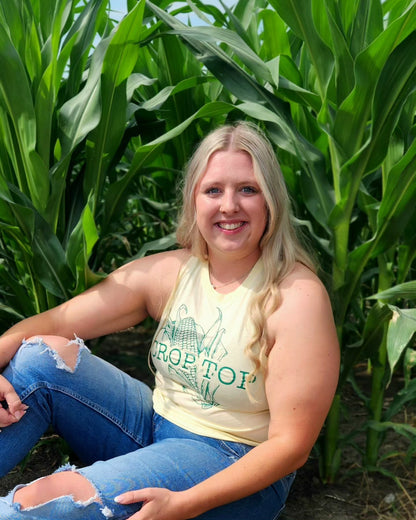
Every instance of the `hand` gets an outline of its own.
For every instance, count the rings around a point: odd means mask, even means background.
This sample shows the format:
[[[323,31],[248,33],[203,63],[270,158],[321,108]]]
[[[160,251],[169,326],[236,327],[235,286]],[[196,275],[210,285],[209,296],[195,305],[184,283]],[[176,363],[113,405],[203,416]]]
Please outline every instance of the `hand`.
[[[28,406],[21,402],[13,387],[7,379],[0,375],[0,428],[8,426],[19,421],[25,415]]]
[[[131,516],[128,520],[185,520],[189,518],[186,514],[184,501],[181,492],[175,492],[162,488],[145,488],[141,490],[131,491],[118,496],[115,501],[121,504],[129,504],[139,502],[143,503],[140,511]]]

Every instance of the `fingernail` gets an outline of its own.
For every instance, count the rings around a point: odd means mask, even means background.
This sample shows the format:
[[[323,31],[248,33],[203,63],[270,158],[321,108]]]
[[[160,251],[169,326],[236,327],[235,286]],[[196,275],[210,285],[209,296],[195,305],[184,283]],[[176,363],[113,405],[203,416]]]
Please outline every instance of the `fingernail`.
[[[15,412],[15,414],[13,414],[16,419],[19,420],[25,415],[26,411],[19,411]]]

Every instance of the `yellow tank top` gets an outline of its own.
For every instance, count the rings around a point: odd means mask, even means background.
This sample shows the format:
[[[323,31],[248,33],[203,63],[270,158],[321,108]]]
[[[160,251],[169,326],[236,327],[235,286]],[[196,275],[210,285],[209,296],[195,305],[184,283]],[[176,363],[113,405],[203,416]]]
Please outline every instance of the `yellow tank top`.
[[[217,293],[210,284],[208,266],[192,256],[182,270],[177,287],[168,304],[154,337],[150,353],[152,362],[156,370],[156,384],[154,394],[154,408],[157,413],[179,426],[197,434],[225,440],[240,442],[255,446],[266,439],[270,417],[262,376],[258,375],[253,382],[248,383],[248,377],[254,366],[243,351],[252,336],[253,327],[248,312],[251,296],[259,287],[263,278],[263,262],[259,260],[243,283],[234,291],[225,295]],[[247,392],[248,384],[251,392]]]

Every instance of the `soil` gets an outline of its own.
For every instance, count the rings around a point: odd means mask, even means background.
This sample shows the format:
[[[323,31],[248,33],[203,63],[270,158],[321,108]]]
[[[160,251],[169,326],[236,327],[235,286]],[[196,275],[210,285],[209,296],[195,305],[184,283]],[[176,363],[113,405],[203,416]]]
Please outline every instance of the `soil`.
[[[360,452],[363,447],[364,438],[357,437],[355,447],[345,451],[337,484],[324,485],[320,479],[317,456],[313,453],[304,467],[299,470],[281,520],[416,520],[416,485],[415,456],[406,459],[406,452],[409,447],[409,441],[396,434],[390,433],[386,438],[382,448],[385,455],[380,471],[368,472],[363,469]],[[89,346],[93,352],[110,361],[133,376],[143,379],[152,385],[152,376],[147,367],[147,350],[150,332],[148,328],[141,327],[93,341]],[[0,480],[0,496],[5,494],[17,484],[27,482],[50,473],[69,459],[77,465],[77,460],[68,455],[69,451],[60,438],[52,432],[48,432],[24,462]],[[353,391],[347,388],[343,397],[344,409],[348,411],[342,425],[343,432],[358,431],[366,418],[366,412],[361,402]],[[414,405],[401,412],[401,417],[395,419],[416,426],[416,406]],[[390,386],[386,400],[391,399],[401,382],[397,381]],[[357,373],[361,385],[365,384],[366,373]]]

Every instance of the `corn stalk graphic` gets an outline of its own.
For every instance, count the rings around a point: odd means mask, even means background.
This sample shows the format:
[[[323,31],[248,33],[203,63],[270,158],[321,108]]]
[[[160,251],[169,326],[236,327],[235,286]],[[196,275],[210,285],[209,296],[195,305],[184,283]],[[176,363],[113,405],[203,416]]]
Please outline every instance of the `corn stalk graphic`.
[[[162,336],[164,340],[168,340],[172,349],[177,348],[183,353],[189,353],[195,361],[185,368],[168,363],[168,368],[170,372],[175,374],[182,382],[184,391],[193,393],[193,400],[199,404],[204,408],[208,408],[219,405],[215,400],[215,394],[220,385],[218,385],[212,390],[212,381],[204,378],[200,383],[198,380],[198,366],[200,366],[199,360],[205,358],[217,363],[223,359],[228,353],[222,342],[222,337],[226,330],[221,327],[222,323],[222,315],[221,310],[217,308],[218,315],[214,322],[210,327],[206,333],[203,327],[197,324],[193,318],[189,316],[187,306],[183,304],[178,309],[175,320],[169,319],[162,331]]]

